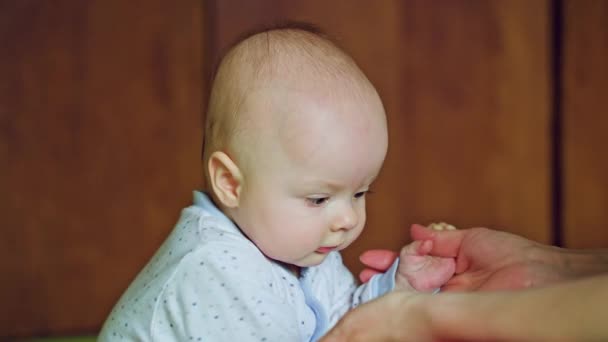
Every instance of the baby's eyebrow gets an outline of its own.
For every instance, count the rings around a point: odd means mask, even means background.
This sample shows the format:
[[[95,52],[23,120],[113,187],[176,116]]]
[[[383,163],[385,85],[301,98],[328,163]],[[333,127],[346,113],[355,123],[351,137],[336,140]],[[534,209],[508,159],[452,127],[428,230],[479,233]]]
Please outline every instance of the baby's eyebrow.
[[[312,180],[308,180],[303,182],[304,186],[309,187],[318,187],[329,190],[330,191],[335,191],[340,190],[343,186],[339,184],[336,182],[318,179],[314,179]]]
[[[320,188],[328,192],[337,192],[347,187],[346,185],[342,185],[336,182],[317,180],[319,181],[313,181],[305,183],[305,186],[309,188]],[[370,187],[373,183],[375,179],[375,178],[370,181],[367,181],[360,186],[366,185],[368,187]]]

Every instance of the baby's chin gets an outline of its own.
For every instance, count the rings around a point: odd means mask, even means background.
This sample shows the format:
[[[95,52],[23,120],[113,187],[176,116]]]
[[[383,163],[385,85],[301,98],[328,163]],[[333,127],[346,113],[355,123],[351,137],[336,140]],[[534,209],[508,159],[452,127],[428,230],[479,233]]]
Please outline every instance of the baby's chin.
[[[291,264],[297,267],[304,268],[317,266],[323,263],[327,257],[332,251],[325,253],[319,253],[315,251],[307,257],[300,260],[295,261],[291,262]]]
[[[323,263],[330,254],[334,252],[339,252],[347,247],[351,243],[345,243],[334,247],[328,248],[321,247],[305,256],[298,259],[290,258],[270,258],[282,264],[289,266],[289,268],[297,267],[298,268],[304,268],[317,266]]]
[[[320,265],[326,259],[327,255],[323,256],[310,256],[301,259],[295,260],[287,258],[281,258],[283,259],[269,257],[269,258],[282,265],[286,268],[291,271],[298,271],[302,268],[312,267]]]

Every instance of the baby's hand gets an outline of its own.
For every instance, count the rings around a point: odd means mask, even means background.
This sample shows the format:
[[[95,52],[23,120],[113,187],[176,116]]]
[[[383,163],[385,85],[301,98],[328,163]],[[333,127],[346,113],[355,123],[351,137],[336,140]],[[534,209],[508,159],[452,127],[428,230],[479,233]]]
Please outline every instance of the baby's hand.
[[[441,287],[444,284],[452,277],[455,271],[455,258],[436,257],[427,254],[432,250],[433,243],[430,239],[423,241],[415,241],[403,247],[400,253],[400,259],[396,277],[396,289],[407,290],[415,290],[425,292],[429,292]],[[445,223],[431,224],[429,228],[440,230],[452,230],[457,228]]]

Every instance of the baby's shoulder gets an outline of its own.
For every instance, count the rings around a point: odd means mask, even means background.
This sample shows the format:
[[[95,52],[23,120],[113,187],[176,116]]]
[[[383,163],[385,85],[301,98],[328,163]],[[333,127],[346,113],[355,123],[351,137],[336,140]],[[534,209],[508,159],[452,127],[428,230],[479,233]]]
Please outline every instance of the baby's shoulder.
[[[260,272],[264,269],[269,267],[270,263],[260,250],[248,240],[245,239],[233,238],[229,236],[224,238],[205,239],[201,242],[181,260],[184,268],[204,268],[208,272],[218,272],[224,274],[229,274],[233,273],[248,276],[245,274]],[[212,232],[209,234],[214,234],[217,232]]]
[[[202,245],[210,247],[217,245],[237,245],[249,249],[248,247],[255,247],[243,234],[236,226],[235,224],[225,217],[218,217],[197,206],[191,206],[184,209],[170,236],[167,240],[182,242],[183,241],[191,242],[191,248],[194,244],[198,246]]]
[[[195,207],[185,209],[172,234],[172,241],[177,242],[190,241],[188,250],[179,262],[189,267],[202,264],[212,267],[218,267],[225,271],[228,265],[259,262],[265,264],[267,260],[258,248],[231,222],[226,218],[210,215],[203,210]]]

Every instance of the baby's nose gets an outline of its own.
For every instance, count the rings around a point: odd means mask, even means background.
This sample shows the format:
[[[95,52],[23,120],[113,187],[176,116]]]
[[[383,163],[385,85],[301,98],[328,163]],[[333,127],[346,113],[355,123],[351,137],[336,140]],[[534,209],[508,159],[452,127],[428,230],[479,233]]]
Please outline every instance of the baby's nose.
[[[331,229],[335,231],[340,230],[349,230],[355,227],[358,223],[358,216],[356,211],[352,205],[345,205],[338,213],[335,218]]]

